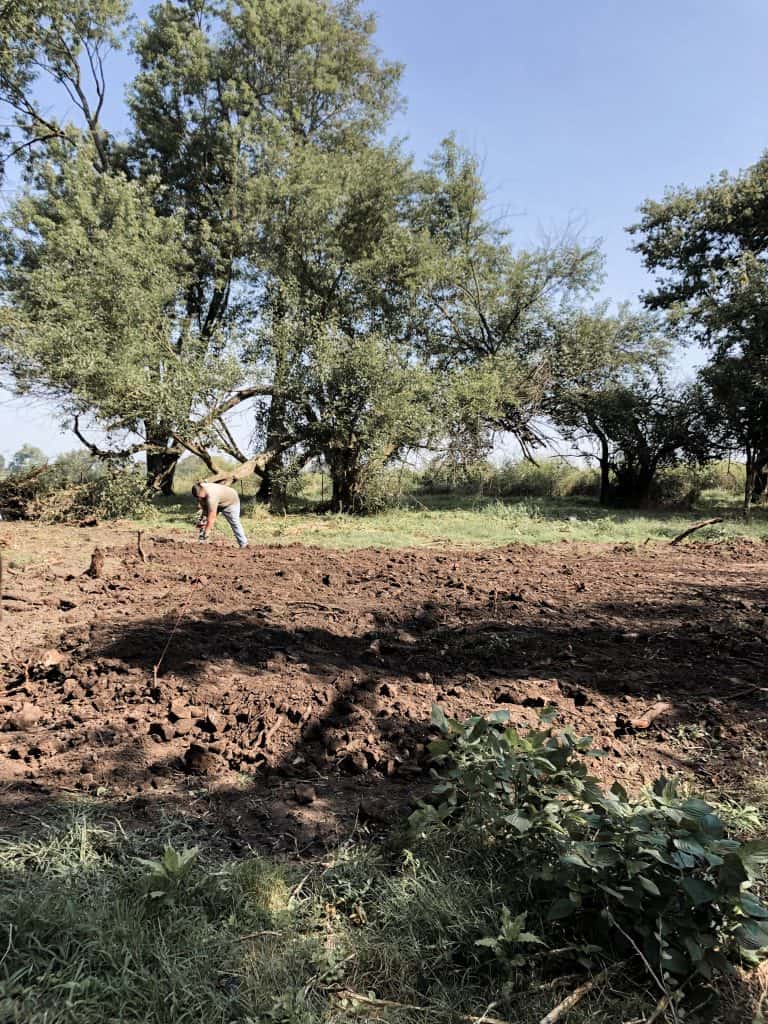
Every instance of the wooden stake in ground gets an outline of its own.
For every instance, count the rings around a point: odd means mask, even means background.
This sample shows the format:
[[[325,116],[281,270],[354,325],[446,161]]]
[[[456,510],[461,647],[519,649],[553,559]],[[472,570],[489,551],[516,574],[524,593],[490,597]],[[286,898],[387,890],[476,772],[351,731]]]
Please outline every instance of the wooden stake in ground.
[[[86,574],[95,579],[101,578],[103,573],[105,557],[100,548],[95,548],[91,557],[91,562]]]
[[[675,546],[692,533],[704,527],[724,522],[723,517],[716,517],[698,522],[687,529],[674,538],[670,543],[671,546]]]

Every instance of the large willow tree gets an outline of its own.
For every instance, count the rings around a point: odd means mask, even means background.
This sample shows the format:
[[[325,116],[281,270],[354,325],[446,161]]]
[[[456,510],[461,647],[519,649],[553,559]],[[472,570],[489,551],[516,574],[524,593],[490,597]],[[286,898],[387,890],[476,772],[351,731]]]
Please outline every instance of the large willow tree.
[[[2,224],[0,358],[17,391],[52,397],[94,452],[94,428],[107,437],[106,454],[146,452],[149,481],[170,492],[176,462],[186,448],[215,469],[214,453],[223,451],[262,476],[262,496],[308,459],[322,456],[331,469],[335,507],[360,509],[365,482],[376,468],[420,445],[482,449],[497,430],[510,430],[530,446],[551,375],[559,323],[592,288],[599,273],[599,256],[568,237],[520,252],[490,217],[476,162],[450,139],[421,171],[385,134],[399,103],[399,67],[382,59],[372,41],[376,23],[352,0],[161,0],[143,23],[133,23],[123,0],[61,0],[56,4],[0,0],[7,28],[0,54],[0,105],[9,128],[0,140],[2,161],[18,165],[24,188]],[[137,73],[128,86],[122,134],[104,120],[109,52],[128,42],[137,58]],[[239,444],[228,417],[247,403],[254,427],[251,445]]]

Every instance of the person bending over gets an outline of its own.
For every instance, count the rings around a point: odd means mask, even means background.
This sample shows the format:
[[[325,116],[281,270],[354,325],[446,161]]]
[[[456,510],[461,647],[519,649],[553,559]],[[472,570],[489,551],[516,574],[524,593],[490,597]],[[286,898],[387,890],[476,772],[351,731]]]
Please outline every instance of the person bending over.
[[[243,548],[248,547],[248,541],[243,529],[240,519],[240,501],[237,492],[232,488],[221,484],[198,482],[192,488],[192,493],[200,507],[200,515],[198,525],[200,529],[199,540],[202,544],[207,540],[213,528],[219,510],[229,524],[239,546]]]

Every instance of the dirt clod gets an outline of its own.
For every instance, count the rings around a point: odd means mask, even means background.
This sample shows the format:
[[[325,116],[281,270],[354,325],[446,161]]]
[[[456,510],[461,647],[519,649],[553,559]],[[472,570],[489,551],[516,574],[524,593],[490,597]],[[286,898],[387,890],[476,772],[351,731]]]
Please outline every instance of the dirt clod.
[[[43,717],[43,712],[36,706],[28,702],[24,702],[18,710],[8,715],[6,719],[5,728],[12,731],[25,731],[34,729]]]

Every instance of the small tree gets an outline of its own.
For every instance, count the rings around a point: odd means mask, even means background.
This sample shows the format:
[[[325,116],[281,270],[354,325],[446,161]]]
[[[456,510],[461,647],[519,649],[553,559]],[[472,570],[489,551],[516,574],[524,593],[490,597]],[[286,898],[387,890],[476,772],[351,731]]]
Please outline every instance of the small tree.
[[[465,415],[458,415],[459,432],[476,448],[484,433],[486,440],[497,430],[513,433],[527,454],[539,441],[535,422],[541,415],[545,396],[551,380],[560,327],[599,282],[603,258],[595,245],[581,244],[570,230],[530,250],[514,249],[507,230],[488,216],[487,197],[476,158],[450,138],[445,140],[421,178],[414,222],[430,240],[429,258],[424,264],[414,330],[428,362],[442,373],[458,376],[456,393],[464,392],[470,401]]]
[[[768,488],[768,354],[750,349],[742,354],[719,355],[700,371],[702,411],[711,433],[713,445],[718,445],[723,453],[736,451],[745,457],[746,465],[744,508],[747,515],[753,501],[765,499]]]
[[[737,175],[720,174],[699,188],[681,188],[669,191],[660,201],[647,200],[641,208],[641,220],[629,229],[635,237],[635,248],[656,278],[656,287],[644,297],[649,308],[667,310],[686,335],[693,337],[712,352],[712,361],[702,375],[713,431],[724,438],[727,447],[740,450],[747,462],[746,510],[755,496],[765,492],[765,471],[768,464],[768,408],[765,385],[768,362],[768,152],[752,166]]]
[[[303,328],[304,358],[292,368],[292,377],[287,380],[287,398],[284,408],[284,425],[288,435],[297,438],[300,465],[320,455],[328,467],[332,481],[331,510],[342,512],[366,512],[366,485],[377,472],[411,448],[425,443],[439,431],[437,411],[433,404],[434,380],[427,370],[412,364],[399,345],[376,332],[354,338],[326,323],[320,323],[310,332],[306,323]]]
[[[622,307],[611,317],[603,306],[592,312],[576,312],[562,322],[552,366],[552,379],[544,405],[553,422],[582,455],[596,459],[600,469],[600,502],[604,505],[615,503],[640,504],[647,503],[656,471],[673,459],[683,438],[681,399],[675,396],[666,379],[663,363],[671,348],[656,316]]]
[[[653,484],[660,469],[674,465],[684,453],[698,450],[699,444],[692,428],[692,400],[688,390],[672,388],[665,379],[643,374],[630,383],[613,387],[597,393],[586,404],[586,413],[601,449],[601,470],[603,453],[607,451],[608,466],[614,480],[608,491],[608,503],[628,507],[646,507],[651,501]]]
[[[27,473],[34,469],[41,467],[47,464],[48,459],[44,452],[38,447],[26,443],[13,454],[8,465],[8,473],[21,475]]]

